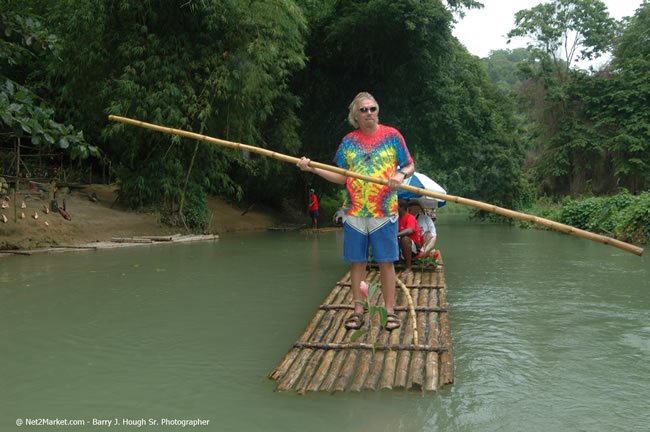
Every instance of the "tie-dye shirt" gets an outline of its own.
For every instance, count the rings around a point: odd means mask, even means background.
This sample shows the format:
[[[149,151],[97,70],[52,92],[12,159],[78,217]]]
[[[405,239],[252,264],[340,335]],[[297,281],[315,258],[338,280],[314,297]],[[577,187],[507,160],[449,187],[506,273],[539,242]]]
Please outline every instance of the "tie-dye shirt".
[[[412,163],[412,159],[401,133],[397,129],[379,124],[378,132],[370,135],[365,134],[359,129],[349,134],[344,137],[334,159],[335,164],[340,167],[360,174],[388,180],[397,173],[398,167],[403,167]],[[347,215],[365,217],[388,217],[397,215],[398,204],[396,191],[392,191],[388,186],[365,181],[348,176],[346,184],[348,197],[343,207]]]

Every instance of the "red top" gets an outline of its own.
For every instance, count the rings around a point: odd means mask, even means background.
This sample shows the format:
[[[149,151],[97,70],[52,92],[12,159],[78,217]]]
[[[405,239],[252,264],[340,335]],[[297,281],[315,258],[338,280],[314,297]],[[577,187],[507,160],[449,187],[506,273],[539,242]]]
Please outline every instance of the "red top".
[[[318,210],[319,209],[317,196],[316,195],[315,193],[311,193],[310,200],[309,212],[310,211]]]
[[[408,228],[412,228],[414,230],[413,234],[408,236],[419,245],[422,245],[421,231],[420,230],[416,218],[411,214],[407,212],[404,217],[400,217],[398,223],[398,233]]]

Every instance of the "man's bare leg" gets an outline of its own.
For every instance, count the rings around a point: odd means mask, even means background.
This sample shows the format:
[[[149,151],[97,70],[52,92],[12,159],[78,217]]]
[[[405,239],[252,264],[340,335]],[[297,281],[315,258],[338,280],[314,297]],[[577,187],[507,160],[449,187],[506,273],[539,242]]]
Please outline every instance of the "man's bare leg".
[[[395,297],[395,280],[396,278],[394,264],[393,262],[383,262],[379,264],[382,287],[382,293],[384,300],[385,307],[388,313],[394,313]]]
[[[400,240],[400,248],[404,257],[406,267],[403,274],[407,274],[411,272],[412,250],[412,239],[407,236],[403,236]]]
[[[364,296],[360,288],[360,283],[365,279],[366,275],[366,261],[361,263],[351,263],[351,284],[353,295],[353,300],[364,300]],[[355,313],[363,313],[363,305],[354,302],[354,307]]]
[[[394,310],[395,306],[395,289],[396,275],[393,261],[386,263],[379,263],[382,286],[382,291],[385,307],[388,313],[388,317],[386,325],[386,329],[390,331],[394,330],[400,327],[401,323],[399,319],[395,314]]]

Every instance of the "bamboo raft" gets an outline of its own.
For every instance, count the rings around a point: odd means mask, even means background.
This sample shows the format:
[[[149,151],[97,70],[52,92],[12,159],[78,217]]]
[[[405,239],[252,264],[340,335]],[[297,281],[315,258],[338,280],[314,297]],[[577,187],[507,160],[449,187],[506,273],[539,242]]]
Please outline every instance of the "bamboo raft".
[[[447,291],[441,258],[436,269],[413,267],[413,272],[404,281],[414,304],[419,345],[413,343],[414,334],[413,321],[409,316],[406,295],[396,286],[396,312],[402,323],[400,329],[390,332],[380,328],[378,315],[373,321],[373,333],[382,346],[377,347],[373,355],[372,342],[366,334],[353,343],[349,340],[354,330],[346,330],[344,324],[346,319],[353,311],[352,295],[349,272],[337,282],[299,338],[280,363],[269,375],[270,379],[277,381],[276,391],[295,391],[300,394],[316,391],[335,392],[339,391],[384,390],[420,390],[424,392],[436,391],[444,386],[453,382],[453,369],[452,348],[447,309]],[[366,281],[380,284],[379,271],[370,266]],[[383,305],[380,289],[370,303]],[[363,328],[367,328],[369,316],[366,312]]]
[[[292,225],[288,225],[272,226],[267,228],[268,231],[298,231],[302,229],[307,225],[305,224],[294,224]]]
[[[299,231],[302,233],[320,233],[336,231],[341,231],[344,229],[341,227],[326,227],[322,228],[314,228],[316,229],[310,228],[304,228]]]
[[[11,255],[23,255],[28,256],[40,254],[58,253],[75,251],[109,249],[159,244],[182,243],[212,240],[218,240],[219,236],[215,234],[201,235],[188,235],[174,234],[165,236],[142,236],[119,238],[113,238],[109,241],[98,242],[76,245],[60,245],[42,248],[27,250],[0,250],[0,258]]]

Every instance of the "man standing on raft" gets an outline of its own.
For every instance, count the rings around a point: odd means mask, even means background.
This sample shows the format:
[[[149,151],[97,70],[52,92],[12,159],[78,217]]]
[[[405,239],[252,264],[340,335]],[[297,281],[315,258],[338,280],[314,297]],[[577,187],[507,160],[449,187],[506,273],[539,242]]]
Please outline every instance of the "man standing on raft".
[[[403,138],[397,129],[379,124],[378,116],[379,106],[372,94],[363,92],[356,95],[349,107],[348,122],[357,129],[344,137],[336,153],[334,161],[341,168],[388,181],[387,186],[308,166],[310,159],[302,157],[297,165],[301,170],[314,173],[334,183],[346,184],[348,196],[344,206],[344,246],[343,259],[351,264],[351,283],[354,300],[364,300],[359,283],[365,279],[370,245],[373,258],[379,265],[384,303],[388,313],[387,330],[398,329],[402,323],[394,313],[395,299],[395,274],[394,261],[399,260],[399,248],[396,240],[398,231],[398,201],[396,191],[405,179],[415,172],[413,161]],[[354,303],[354,313],[349,316],[345,323],[346,329],[360,329],[364,322],[364,313],[362,304]]]

